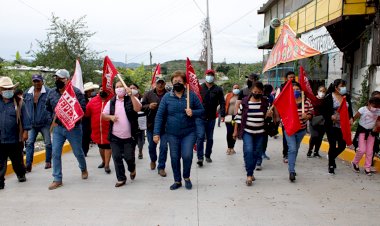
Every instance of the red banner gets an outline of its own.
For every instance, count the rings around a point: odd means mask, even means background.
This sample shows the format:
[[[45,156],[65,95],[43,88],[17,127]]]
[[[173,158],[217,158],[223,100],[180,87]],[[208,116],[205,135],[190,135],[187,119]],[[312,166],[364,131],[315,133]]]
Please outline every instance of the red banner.
[[[157,76],[161,76],[161,69],[160,64],[157,64],[157,65],[153,74],[151,84],[151,89],[154,89],[156,86],[156,78]]]
[[[187,58],[186,67],[186,78],[188,85],[189,83],[190,90],[194,92],[198,97],[201,102],[202,102],[202,98],[200,93],[201,89],[201,87],[198,80],[194,70],[189,59],[190,58]]]
[[[339,112],[340,116],[340,124],[343,137],[343,139],[346,143],[347,146],[351,145],[352,143],[351,131],[349,115],[347,104],[346,97],[343,97],[343,101],[342,101],[341,105],[337,111]]]
[[[297,39],[295,33],[289,26],[285,24],[282,29],[281,34],[272,50],[270,54],[267,62],[262,72],[264,72],[272,68],[281,63],[284,63],[292,61],[309,57],[320,54],[320,52],[309,46],[299,39]]]
[[[66,128],[69,131],[75,127],[75,123],[83,117],[84,113],[76,97],[71,81],[67,84],[64,92],[60,98],[55,108],[55,112],[57,117],[62,123]]]
[[[103,69],[102,82],[102,90],[108,93],[109,94],[114,94],[113,86],[113,82],[115,77],[118,73],[117,69],[114,66],[108,56],[107,55],[104,59]]]
[[[302,91],[304,91],[304,92],[306,96],[311,102],[313,106],[316,106],[321,104],[321,101],[313,94],[312,89],[309,82],[305,71],[303,67],[301,65],[300,68],[299,81]]]
[[[285,128],[286,134],[289,136],[291,136],[300,130],[301,126],[298,114],[297,107],[294,95],[294,92],[291,79],[286,84],[281,92],[278,96],[273,103],[279,113]]]

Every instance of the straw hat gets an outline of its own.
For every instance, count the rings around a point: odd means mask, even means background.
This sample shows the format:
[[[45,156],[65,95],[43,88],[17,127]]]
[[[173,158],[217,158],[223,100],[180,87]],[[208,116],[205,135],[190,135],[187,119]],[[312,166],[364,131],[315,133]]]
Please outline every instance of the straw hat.
[[[13,88],[19,85],[19,83],[13,84],[12,80],[11,79],[11,78],[4,76],[5,77],[0,77],[0,87],[3,88]]]
[[[99,87],[99,85],[95,84],[92,82],[87,82],[89,83],[85,83],[84,86],[84,91],[86,91],[94,89],[98,89]]]

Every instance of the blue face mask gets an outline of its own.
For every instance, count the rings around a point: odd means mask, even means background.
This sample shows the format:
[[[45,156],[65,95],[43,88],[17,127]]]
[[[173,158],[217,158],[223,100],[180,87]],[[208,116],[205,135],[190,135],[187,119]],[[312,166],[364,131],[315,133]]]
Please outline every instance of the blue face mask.
[[[14,91],[12,90],[6,90],[2,91],[2,96],[7,99],[11,99],[14,95]]]
[[[233,89],[233,94],[237,95],[241,92],[240,91],[239,89]]]
[[[205,78],[206,82],[209,83],[213,83],[214,81],[214,76],[207,75]]]
[[[340,87],[339,92],[341,95],[345,95],[347,92],[347,88],[345,87]]]
[[[294,94],[295,98],[297,98],[301,97],[301,91],[297,90],[294,90]]]

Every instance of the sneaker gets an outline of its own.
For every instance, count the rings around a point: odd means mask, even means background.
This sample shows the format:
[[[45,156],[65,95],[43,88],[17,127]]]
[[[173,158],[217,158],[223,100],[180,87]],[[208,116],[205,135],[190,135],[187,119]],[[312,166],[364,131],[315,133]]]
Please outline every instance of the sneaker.
[[[212,161],[212,159],[211,158],[207,158],[206,156],[206,162],[211,163]]]
[[[159,168],[158,173],[161,177],[166,177],[167,175],[164,169],[160,169]]]
[[[197,162],[198,166],[201,167],[203,166],[203,159],[199,159]]]
[[[58,188],[62,186],[64,184],[60,181],[53,181],[52,183],[48,188],[49,190],[53,190]]]
[[[329,174],[333,174],[331,175],[335,174],[335,173],[334,169],[335,170],[334,166],[329,166],[328,170]]]
[[[170,186],[170,190],[175,190],[181,187],[182,187],[182,183],[180,182],[175,182],[174,184]]]
[[[192,184],[190,179],[185,179],[185,188],[189,190],[193,189],[192,188]]]
[[[270,160],[270,157],[264,153],[262,156],[262,158],[267,159],[265,160]]]
[[[368,176],[372,176],[372,171],[371,173],[370,169],[365,169],[365,174]]]
[[[156,166],[156,162],[151,162],[150,165],[151,170],[155,170]]]
[[[104,168],[105,166],[106,165],[102,162],[98,167],[100,170],[100,168]]]
[[[351,162],[353,169],[356,173],[360,173],[360,169],[359,168],[355,163]]]
[[[310,149],[307,153],[307,157],[310,158],[312,158],[312,151]]]
[[[27,165],[26,168],[25,168],[27,173],[30,173],[32,170],[32,165]]]
[[[262,170],[262,166],[261,165],[257,165],[256,168],[257,171],[261,171]]]
[[[317,152],[316,152],[312,155],[314,156],[312,157],[321,158],[320,154]]]
[[[370,167],[370,171],[373,173],[377,173],[377,171],[375,167]]]
[[[296,173],[294,172],[290,172],[289,175],[289,179],[292,183],[293,182],[296,180]]]
[[[50,162],[46,162],[45,165],[44,169],[50,169],[51,167],[51,163]]]
[[[26,178],[24,174],[23,176],[18,177],[18,181],[21,182],[26,182]]]
[[[88,171],[87,170],[83,170],[81,176],[83,180],[87,179],[88,177]]]

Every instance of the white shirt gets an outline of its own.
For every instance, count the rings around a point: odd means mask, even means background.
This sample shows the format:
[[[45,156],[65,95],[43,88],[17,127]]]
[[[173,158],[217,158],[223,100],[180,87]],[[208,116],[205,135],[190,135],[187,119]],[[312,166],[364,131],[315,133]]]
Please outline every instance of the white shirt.
[[[361,115],[360,117],[359,124],[366,129],[373,129],[376,123],[378,116],[380,116],[380,109],[377,109],[377,110],[373,112],[369,111],[368,107],[366,105],[365,107],[361,107],[358,111]]]

